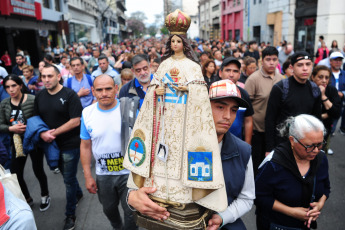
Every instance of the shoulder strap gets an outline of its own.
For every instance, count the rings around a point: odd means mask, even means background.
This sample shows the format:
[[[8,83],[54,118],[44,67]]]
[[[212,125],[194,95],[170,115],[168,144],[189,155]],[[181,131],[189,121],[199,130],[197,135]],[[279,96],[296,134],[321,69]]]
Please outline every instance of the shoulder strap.
[[[87,76],[88,82],[91,88],[93,85],[93,83],[90,75],[89,74],[85,74],[86,78]]]
[[[289,89],[289,79],[287,78],[282,80],[283,86],[283,90],[282,99],[283,103],[286,99],[288,95]]]
[[[67,86],[68,88],[72,88],[72,77],[71,77],[67,79]]]

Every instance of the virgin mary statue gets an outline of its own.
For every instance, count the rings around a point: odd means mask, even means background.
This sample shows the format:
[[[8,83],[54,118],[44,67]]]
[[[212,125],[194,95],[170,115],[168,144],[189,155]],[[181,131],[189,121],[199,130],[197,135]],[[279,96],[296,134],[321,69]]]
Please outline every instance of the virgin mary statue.
[[[171,34],[166,45],[167,50],[158,69],[151,82],[133,129],[124,161],[124,166],[132,172],[128,182],[128,188],[156,187],[157,191],[151,195],[151,199],[159,204],[167,206],[179,206],[183,208],[186,204],[195,203],[208,209],[220,212],[225,210],[227,206],[227,198],[225,190],[220,152],[207,89],[207,85],[204,80],[200,66],[187,39],[186,33],[190,25],[190,17],[178,9],[166,17],[165,24]]]

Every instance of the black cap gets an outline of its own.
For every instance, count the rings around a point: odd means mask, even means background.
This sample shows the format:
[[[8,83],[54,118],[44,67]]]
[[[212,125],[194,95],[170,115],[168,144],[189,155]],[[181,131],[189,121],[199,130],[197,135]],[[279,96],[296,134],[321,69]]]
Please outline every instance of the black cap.
[[[296,63],[301,60],[312,60],[312,59],[309,53],[305,51],[298,51],[292,55],[291,58],[291,64],[292,66]]]
[[[123,69],[127,68],[131,69],[132,67],[132,66],[131,62],[127,61],[125,61],[124,63],[123,61],[122,68]]]
[[[237,58],[233,57],[229,57],[225,59],[224,59],[221,65],[220,69],[222,69],[232,63],[236,64],[240,70],[241,68],[241,64],[238,60]]]

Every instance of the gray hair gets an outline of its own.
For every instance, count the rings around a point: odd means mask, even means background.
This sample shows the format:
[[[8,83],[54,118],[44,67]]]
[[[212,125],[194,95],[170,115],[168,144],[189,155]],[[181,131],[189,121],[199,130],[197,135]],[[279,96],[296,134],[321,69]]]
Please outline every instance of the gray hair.
[[[281,137],[286,137],[293,136],[298,139],[303,139],[305,136],[305,134],[313,131],[315,132],[322,131],[324,136],[326,133],[326,131],[324,126],[322,122],[314,116],[305,114],[302,114],[295,117],[290,117],[284,122],[277,127],[277,129]]]
[[[131,61],[132,63],[132,67],[137,64],[143,61],[147,61],[147,63],[149,63],[148,56],[144,54],[137,54],[139,55],[135,55],[132,59]]]

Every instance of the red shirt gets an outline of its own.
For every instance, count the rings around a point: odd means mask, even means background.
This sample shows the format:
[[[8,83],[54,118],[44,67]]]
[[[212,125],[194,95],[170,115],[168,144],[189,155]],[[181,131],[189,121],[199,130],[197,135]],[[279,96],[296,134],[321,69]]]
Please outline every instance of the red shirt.
[[[4,54],[1,58],[1,59],[5,64],[5,66],[11,66],[12,65],[10,56],[7,54],[8,55]]]

